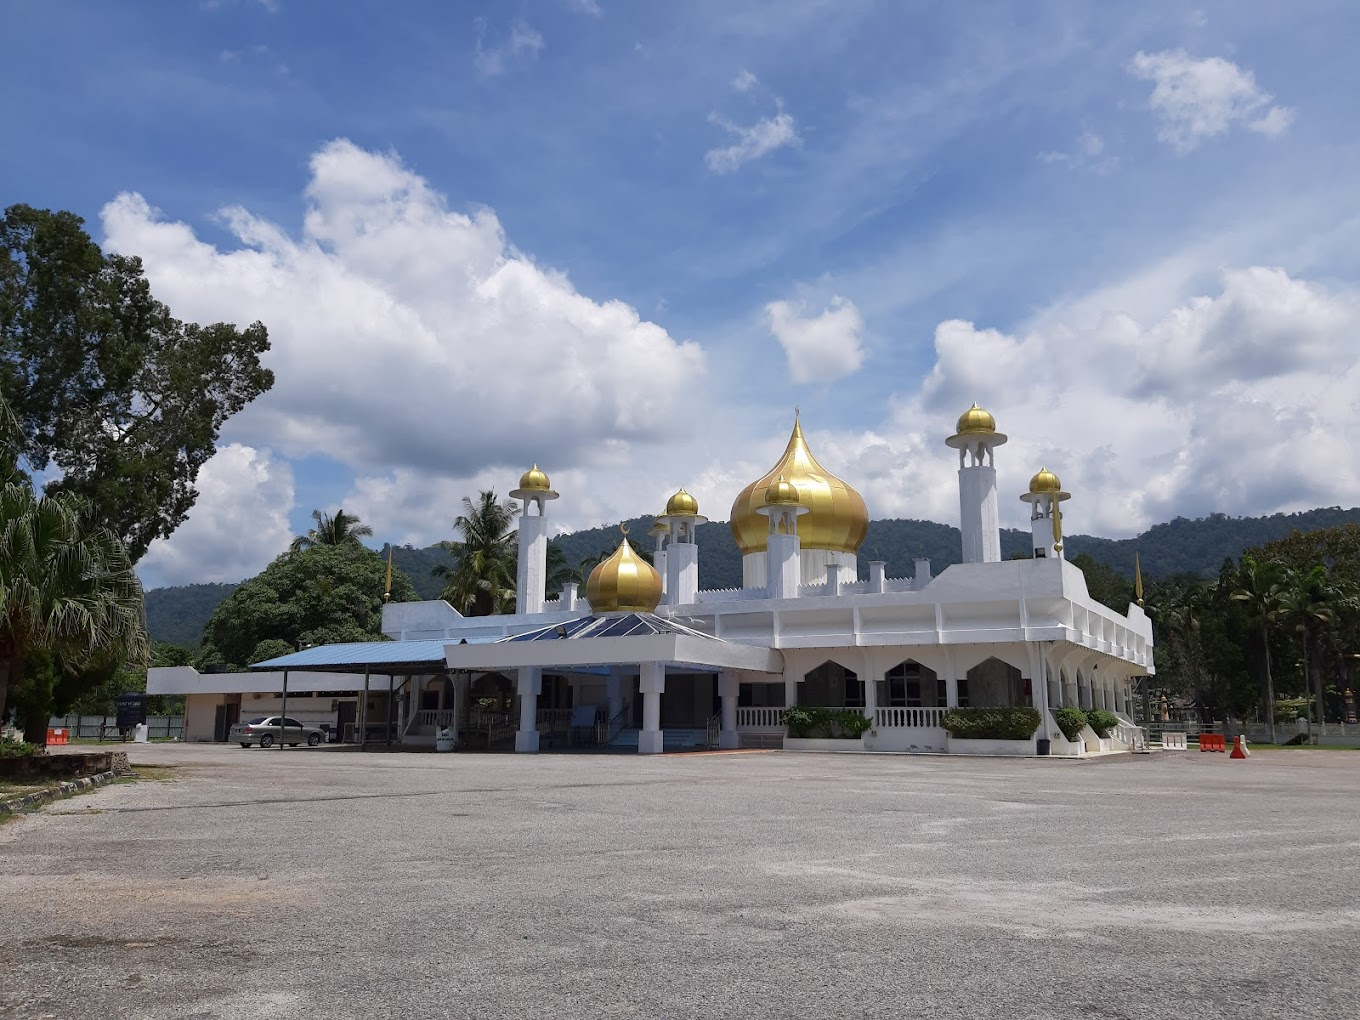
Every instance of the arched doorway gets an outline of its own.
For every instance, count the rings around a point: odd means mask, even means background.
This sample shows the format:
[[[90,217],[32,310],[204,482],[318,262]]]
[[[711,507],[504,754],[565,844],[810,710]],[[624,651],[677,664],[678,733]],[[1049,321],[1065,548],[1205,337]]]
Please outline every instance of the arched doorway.
[[[798,686],[798,705],[808,707],[847,708],[865,708],[865,685],[856,672],[830,659],[805,674],[802,682]]]
[[[1032,693],[1029,681],[1023,678],[1019,669],[995,657],[990,657],[967,671],[966,678],[959,680],[959,704],[980,707],[1024,707],[1032,705]]]

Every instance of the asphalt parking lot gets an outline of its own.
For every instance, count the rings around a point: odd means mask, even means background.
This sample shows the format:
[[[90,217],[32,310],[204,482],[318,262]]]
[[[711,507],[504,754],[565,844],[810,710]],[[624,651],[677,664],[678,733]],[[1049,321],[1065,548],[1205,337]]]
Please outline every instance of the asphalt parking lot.
[[[0,1016],[31,1017],[1159,1017],[1353,1017],[1360,981],[1360,752],[1263,751],[1244,763],[1195,752],[1093,763],[766,753],[634,757],[442,755],[155,745],[136,748],[132,760],[175,767],[171,779],[107,787],[0,826]]]

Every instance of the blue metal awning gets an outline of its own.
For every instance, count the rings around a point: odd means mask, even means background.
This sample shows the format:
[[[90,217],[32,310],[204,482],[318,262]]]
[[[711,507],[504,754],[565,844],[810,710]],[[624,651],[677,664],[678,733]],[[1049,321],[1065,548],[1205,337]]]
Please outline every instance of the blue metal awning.
[[[251,665],[248,669],[260,671],[296,670],[301,671],[403,673],[441,672],[447,668],[445,646],[462,640],[474,644],[487,643],[495,638],[477,637],[476,638],[343,643],[316,646]]]

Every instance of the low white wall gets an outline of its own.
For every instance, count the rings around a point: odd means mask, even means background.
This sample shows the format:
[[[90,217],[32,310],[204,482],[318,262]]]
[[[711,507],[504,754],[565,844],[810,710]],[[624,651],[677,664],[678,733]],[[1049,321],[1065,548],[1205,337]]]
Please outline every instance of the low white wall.
[[[948,734],[941,728],[879,728],[876,732],[870,731],[864,735],[863,742],[866,749],[872,751],[916,753],[945,753],[948,746]]]
[[[955,738],[951,736],[948,740],[948,752],[958,754],[1024,756],[1034,756],[1036,752],[1036,742],[1034,738],[1026,740],[974,739]]]

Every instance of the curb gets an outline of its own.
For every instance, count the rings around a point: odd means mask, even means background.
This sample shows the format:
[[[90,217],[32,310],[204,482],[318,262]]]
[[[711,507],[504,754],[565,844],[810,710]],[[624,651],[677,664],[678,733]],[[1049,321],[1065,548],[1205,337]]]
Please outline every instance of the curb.
[[[104,785],[119,777],[117,772],[109,771],[60,783],[54,788],[25,795],[0,802],[0,816],[28,811],[52,800]]]

